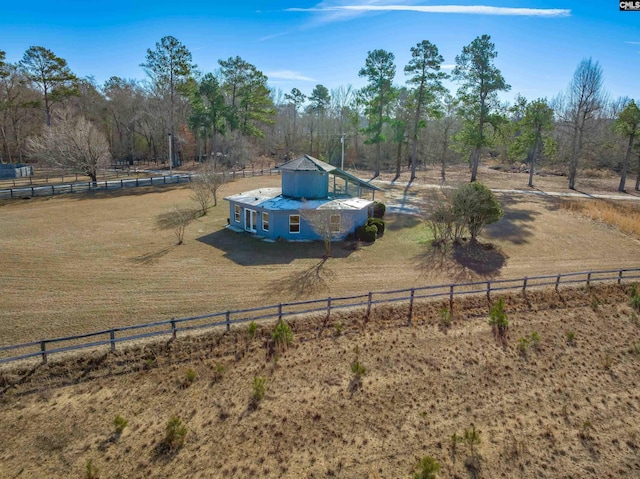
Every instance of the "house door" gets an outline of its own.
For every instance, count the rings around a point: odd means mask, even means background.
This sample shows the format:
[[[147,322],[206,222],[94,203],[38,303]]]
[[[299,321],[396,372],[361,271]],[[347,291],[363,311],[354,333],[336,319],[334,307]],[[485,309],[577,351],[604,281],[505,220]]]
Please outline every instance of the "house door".
[[[256,233],[256,228],[257,214],[255,210],[245,209],[245,230],[248,231]]]

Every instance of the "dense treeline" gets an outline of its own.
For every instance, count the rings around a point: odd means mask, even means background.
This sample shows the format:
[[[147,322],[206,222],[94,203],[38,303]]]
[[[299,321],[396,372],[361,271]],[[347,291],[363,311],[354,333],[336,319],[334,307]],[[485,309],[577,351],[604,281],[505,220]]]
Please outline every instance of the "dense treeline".
[[[542,166],[568,174],[571,189],[584,168],[605,168],[621,172],[620,190],[624,189],[627,174],[640,171],[639,108],[631,98],[610,99],[606,94],[600,63],[587,58],[579,64],[565,91],[552,98],[527,99],[518,95],[512,105],[499,102],[499,93],[512,89],[494,63],[498,53],[489,36],[482,35],[463,48],[450,75],[442,71],[443,58],[435,45],[425,40],[411,48],[411,60],[405,66],[396,66],[394,54],[384,50],[370,50],[358,74],[368,82],[361,90],[346,85],[331,90],[318,83],[308,97],[295,87],[289,92],[268,88],[268,78],[254,65],[237,56],[219,60],[216,72],[199,72],[187,47],[169,35],[141,56],[141,67],[147,75],[145,82],[114,76],[100,86],[91,78],[77,78],[65,60],[43,46],[30,47],[16,65],[5,61],[5,52],[0,50],[0,160],[6,163],[42,161],[92,172],[115,161],[126,164],[141,159],[167,163],[171,151],[173,165],[192,160],[207,161],[228,167],[245,167],[264,155],[278,162],[292,155],[307,153],[339,165],[344,147],[345,165],[397,172],[410,167],[412,180],[418,167],[437,167],[445,180],[447,164],[469,162],[473,181],[482,158],[490,157],[504,164],[527,165],[532,186],[534,169]],[[459,85],[457,91],[449,91],[442,82],[449,77]],[[84,150],[66,148],[69,142],[86,143]]]

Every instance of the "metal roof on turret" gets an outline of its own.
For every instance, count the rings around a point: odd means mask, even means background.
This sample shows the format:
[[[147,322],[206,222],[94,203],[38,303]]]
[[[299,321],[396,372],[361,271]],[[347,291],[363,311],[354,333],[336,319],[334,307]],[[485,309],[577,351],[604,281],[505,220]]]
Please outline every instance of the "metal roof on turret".
[[[361,186],[370,189],[378,191],[382,191],[382,190],[366,181],[356,177],[336,167],[315,158],[309,155],[304,155],[303,157],[297,158],[289,161],[275,168],[280,170],[293,171],[320,171],[332,174],[339,177],[344,178]]]
[[[328,172],[333,171],[336,167],[308,155],[291,160],[277,167],[277,169],[291,171],[323,171]]]

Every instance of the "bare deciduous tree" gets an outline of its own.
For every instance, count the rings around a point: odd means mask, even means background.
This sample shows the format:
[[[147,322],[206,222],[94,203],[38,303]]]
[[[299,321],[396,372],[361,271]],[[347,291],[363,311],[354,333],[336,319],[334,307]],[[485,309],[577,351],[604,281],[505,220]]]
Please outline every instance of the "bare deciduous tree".
[[[96,183],[98,170],[107,166],[111,160],[111,155],[106,137],[95,125],[82,116],[74,115],[70,110],[66,109],[57,114],[55,121],[51,127],[45,129],[41,135],[28,139],[28,149],[31,156],[44,161],[54,166],[68,168],[84,173]]]
[[[199,204],[203,217],[207,212],[213,201],[213,207],[217,206],[217,192],[221,185],[225,182],[225,178],[222,172],[218,171],[214,166],[206,164],[202,166],[199,172],[193,177],[191,185],[192,194],[191,198]]]
[[[303,208],[299,209],[300,216],[307,222],[314,232],[320,236],[324,243],[325,258],[331,257],[331,245],[332,241],[343,236],[353,228],[353,220],[338,210],[332,209],[315,208],[309,207],[305,201]]]
[[[577,175],[579,160],[582,155],[587,133],[600,111],[606,103],[606,95],[603,88],[603,73],[598,61],[594,62],[590,59],[583,59],[576,69],[566,94],[559,96],[555,101],[559,108],[561,122],[568,128],[571,141],[571,146],[569,162],[569,189],[575,189],[575,182]]]

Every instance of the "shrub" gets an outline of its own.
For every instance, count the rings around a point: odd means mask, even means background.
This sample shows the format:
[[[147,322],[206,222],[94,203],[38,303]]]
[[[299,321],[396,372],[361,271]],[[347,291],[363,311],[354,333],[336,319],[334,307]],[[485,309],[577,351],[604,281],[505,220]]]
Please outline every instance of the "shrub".
[[[474,424],[471,424],[471,426],[469,429],[465,429],[463,435],[463,441],[468,448],[471,455],[475,455],[475,446],[479,445],[481,441],[480,436],[480,431],[477,430]]]
[[[340,321],[338,321],[334,323],[334,331],[336,336],[340,336],[342,333],[344,329],[344,324]]]
[[[518,344],[517,348],[520,353],[522,356],[526,356],[527,351],[529,347],[529,338],[525,337],[520,337],[518,340]]]
[[[186,426],[183,423],[180,418],[176,416],[172,416],[167,423],[165,430],[165,436],[162,444],[170,451],[173,451],[180,448],[184,443],[187,432]]]
[[[373,217],[376,218],[383,218],[386,211],[386,206],[385,204],[381,202],[376,201],[374,202],[373,211]]]
[[[197,372],[192,368],[190,367],[186,369],[185,374],[185,380],[183,384],[186,388],[187,387],[194,383],[198,377]]]
[[[435,479],[437,474],[440,470],[441,467],[438,461],[433,458],[429,456],[424,456],[420,461],[416,467],[417,471],[412,478],[417,479]]]
[[[247,332],[249,339],[253,339],[254,338],[257,331],[257,324],[255,321],[251,321],[248,326],[247,328]]]
[[[566,338],[567,342],[571,345],[575,344],[575,340],[576,336],[574,331],[567,331],[566,334]]]
[[[99,477],[99,471],[93,464],[93,462],[90,458],[86,464],[85,474],[85,478],[88,479],[98,479]]]
[[[489,325],[490,323],[495,338],[503,343],[506,341],[509,323],[508,322],[506,313],[504,311],[504,302],[503,298],[499,298],[491,307]]]
[[[632,307],[633,308],[638,311],[640,311],[640,294],[638,293],[638,289],[636,284],[633,284],[631,288],[631,296],[630,303]]]
[[[250,401],[250,409],[256,409],[258,404],[263,400],[266,394],[266,378],[257,376],[253,380],[252,389],[252,393]]]
[[[446,329],[450,327],[452,322],[452,314],[449,308],[445,307],[440,310],[440,322],[442,329]]]
[[[274,345],[276,351],[282,351],[286,350],[291,343],[293,338],[293,335],[290,326],[285,323],[284,320],[280,319],[274,329],[272,333],[272,337]]]
[[[533,348],[537,350],[539,348],[540,338],[540,337],[538,333],[534,331],[535,332],[530,333],[529,340],[530,343]]]
[[[503,211],[493,192],[487,187],[478,181],[464,185],[455,191],[453,199],[453,208],[455,219],[465,224],[472,239],[476,239],[479,234],[486,225],[496,222],[503,217]]]
[[[379,237],[383,235],[385,230],[385,224],[383,220],[378,218],[372,217],[368,219],[366,224],[367,226],[374,225],[375,225],[377,229],[377,236]]]
[[[116,415],[114,419],[114,423],[116,435],[121,435],[123,431],[127,426],[128,425],[128,421],[120,415]]]
[[[375,242],[377,236],[378,230],[377,226],[370,224],[366,224],[356,228],[356,236],[359,240],[370,243]]]
[[[357,378],[361,378],[365,373],[366,375],[366,368],[357,360],[355,360],[351,365],[351,370],[356,377]]]

